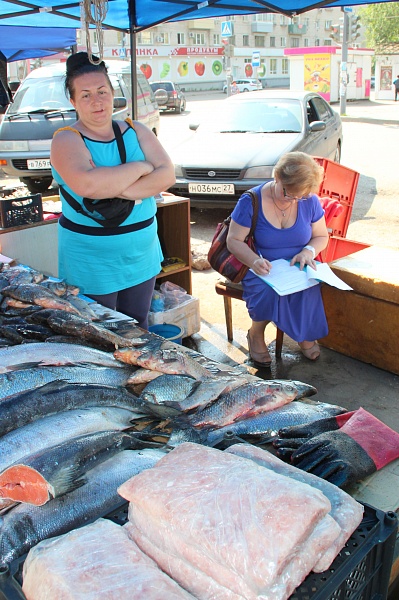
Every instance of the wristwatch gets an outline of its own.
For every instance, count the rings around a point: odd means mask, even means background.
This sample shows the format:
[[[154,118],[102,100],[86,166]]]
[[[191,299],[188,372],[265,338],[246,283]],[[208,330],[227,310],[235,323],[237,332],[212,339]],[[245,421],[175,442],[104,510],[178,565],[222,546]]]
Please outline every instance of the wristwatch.
[[[312,258],[314,259],[316,254],[315,249],[314,247],[310,245],[305,245],[303,249],[307,249],[311,251],[313,255]]]

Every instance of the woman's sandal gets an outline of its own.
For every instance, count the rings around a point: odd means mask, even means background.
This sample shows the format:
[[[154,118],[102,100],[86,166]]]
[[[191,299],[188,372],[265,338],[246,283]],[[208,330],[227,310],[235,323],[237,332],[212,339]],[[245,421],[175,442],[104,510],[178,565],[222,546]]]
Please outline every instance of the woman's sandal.
[[[315,342],[310,348],[306,349],[299,345],[300,349],[302,353],[306,358],[310,360],[315,361],[319,358],[320,354],[320,348],[317,342]]]
[[[271,366],[272,360],[268,352],[259,353],[254,351],[251,346],[250,334],[248,330],[247,337],[249,353],[251,359],[254,365],[259,368],[267,368]]]

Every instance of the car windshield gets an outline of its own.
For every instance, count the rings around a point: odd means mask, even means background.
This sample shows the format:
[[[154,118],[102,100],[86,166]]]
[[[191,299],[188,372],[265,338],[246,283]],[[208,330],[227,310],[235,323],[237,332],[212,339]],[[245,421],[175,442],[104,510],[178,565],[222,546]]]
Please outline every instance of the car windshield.
[[[64,90],[63,82],[59,78],[55,77],[54,78],[34,79],[25,80],[21,85],[15,95],[13,103],[9,105],[8,115],[24,113],[28,113],[40,109],[52,111],[50,110],[74,110]]]
[[[201,132],[218,133],[270,133],[275,132],[288,133],[295,132],[299,133],[302,129],[302,110],[300,101],[279,99],[227,103],[222,105],[218,111],[207,115],[207,121],[200,125]]]

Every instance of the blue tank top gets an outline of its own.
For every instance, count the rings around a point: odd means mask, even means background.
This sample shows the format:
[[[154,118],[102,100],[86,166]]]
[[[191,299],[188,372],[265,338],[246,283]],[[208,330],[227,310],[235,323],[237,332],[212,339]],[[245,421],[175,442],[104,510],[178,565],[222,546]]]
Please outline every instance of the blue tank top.
[[[155,217],[157,209],[155,198],[151,196],[143,199],[141,203],[135,205],[132,212],[121,226],[131,225],[154,217],[153,223],[144,229],[116,235],[98,236],[73,232],[59,225],[58,229],[59,271],[58,275],[69,283],[78,286],[83,294],[101,295],[111,293],[142,283],[157,275],[161,271],[162,252],[157,232],[157,222]],[[105,142],[95,140],[82,136],[96,166],[118,166],[121,162],[116,140]],[[145,156],[139,144],[136,133],[130,125],[122,134],[126,150],[126,162],[144,160]],[[60,195],[63,215],[75,224],[102,229],[102,226],[83,214],[76,212]],[[56,182],[65,188],[81,206],[83,198],[72,191],[66,184],[56,170],[52,167],[53,176]]]

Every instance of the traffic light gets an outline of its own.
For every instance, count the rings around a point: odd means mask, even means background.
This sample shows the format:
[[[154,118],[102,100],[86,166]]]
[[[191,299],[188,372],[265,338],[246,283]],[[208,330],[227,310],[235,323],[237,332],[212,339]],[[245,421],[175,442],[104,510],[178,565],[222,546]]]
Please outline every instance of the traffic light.
[[[361,26],[360,22],[360,16],[353,14],[351,16],[350,22],[350,26],[349,37],[350,41],[354,42],[360,37],[360,33],[359,30]]]
[[[339,44],[341,44],[341,25],[339,24],[335,24],[337,25],[333,25],[329,28],[330,33],[329,37],[335,42]]]
[[[225,57],[232,57],[233,55],[233,47],[228,41],[226,45],[225,43],[222,50],[222,55]],[[224,43],[223,39],[222,42]]]

